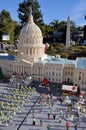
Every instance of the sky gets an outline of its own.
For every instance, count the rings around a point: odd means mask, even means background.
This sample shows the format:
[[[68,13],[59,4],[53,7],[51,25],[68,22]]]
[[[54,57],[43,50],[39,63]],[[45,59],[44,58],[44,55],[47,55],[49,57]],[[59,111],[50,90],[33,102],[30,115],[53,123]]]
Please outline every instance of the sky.
[[[71,20],[73,20],[77,26],[82,26],[86,25],[86,21],[84,17],[85,17],[86,13],[86,0],[38,0],[39,3],[41,7],[40,8],[41,11],[43,15],[43,19],[46,24],[48,24],[53,21],[55,20],[59,20],[59,22],[63,20],[66,21],[67,21],[68,14],[70,16]],[[19,23],[17,8],[18,10],[18,4],[24,1],[25,0],[0,0],[0,12],[4,9],[9,12],[10,12],[11,16],[12,19],[18,21]]]

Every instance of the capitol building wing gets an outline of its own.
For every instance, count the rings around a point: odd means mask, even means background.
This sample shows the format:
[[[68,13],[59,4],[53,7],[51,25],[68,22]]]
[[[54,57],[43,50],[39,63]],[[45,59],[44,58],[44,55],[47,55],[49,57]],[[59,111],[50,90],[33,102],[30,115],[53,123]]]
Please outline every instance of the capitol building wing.
[[[40,29],[34,22],[32,14],[30,14],[28,18],[28,22],[25,24],[21,30],[19,38],[18,49],[18,55],[16,56],[15,57],[6,53],[4,54],[0,54],[0,68],[2,68],[2,71],[5,77],[10,77],[14,74],[20,74],[25,75],[25,74],[31,77],[33,81],[34,80],[41,81],[45,78],[47,78],[50,82],[61,83],[69,82],[74,84],[74,85],[76,84],[81,87],[84,88],[86,88],[86,58],[78,58],[75,60],[70,60],[58,57],[50,56],[45,54],[45,49],[44,47],[42,33]]]

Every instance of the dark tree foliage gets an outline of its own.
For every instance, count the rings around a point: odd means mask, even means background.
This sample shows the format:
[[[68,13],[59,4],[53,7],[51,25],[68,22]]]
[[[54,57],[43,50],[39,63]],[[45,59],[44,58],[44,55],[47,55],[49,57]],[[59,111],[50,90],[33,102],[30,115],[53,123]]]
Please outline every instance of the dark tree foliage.
[[[25,24],[28,18],[28,16],[30,12],[30,6],[32,9],[32,13],[34,18],[34,22],[38,25],[42,25],[43,23],[42,15],[40,10],[40,6],[37,0],[24,0],[23,2],[19,4],[18,12],[18,16],[20,20],[20,22],[23,26]]]
[[[2,40],[2,35],[5,34],[10,35],[10,42],[13,43],[14,39],[14,29],[17,23],[17,22],[12,20],[9,12],[5,10],[2,10],[0,13],[0,40]]]
[[[0,40],[3,34],[8,34],[8,28],[9,24],[7,24],[11,22],[11,21],[9,12],[6,12],[5,10],[2,10],[1,14],[0,12]]]
[[[14,32],[14,37],[17,38],[18,38],[18,37],[20,33],[20,29],[21,31],[22,26],[17,24],[15,27]]]

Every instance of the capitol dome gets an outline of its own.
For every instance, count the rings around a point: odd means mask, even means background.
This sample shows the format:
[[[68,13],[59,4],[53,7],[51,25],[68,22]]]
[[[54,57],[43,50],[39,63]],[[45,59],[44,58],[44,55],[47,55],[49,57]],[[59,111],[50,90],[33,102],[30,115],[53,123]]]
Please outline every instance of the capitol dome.
[[[35,24],[33,20],[33,17],[30,13],[27,24],[21,29],[20,35],[20,39],[22,44],[34,44],[38,45],[42,44],[43,36],[42,38],[42,33],[39,27]]]
[[[40,61],[43,57],[45,55],[43,41],[42,33],[40,29],[34,22],[32,13],[30,13],[28,18],[28,22],[24,25],[20,32],[19,40],[18,49],[18,54],[19,56],[22,52],[22,58],[25,60],[33,62],[38,61]]]

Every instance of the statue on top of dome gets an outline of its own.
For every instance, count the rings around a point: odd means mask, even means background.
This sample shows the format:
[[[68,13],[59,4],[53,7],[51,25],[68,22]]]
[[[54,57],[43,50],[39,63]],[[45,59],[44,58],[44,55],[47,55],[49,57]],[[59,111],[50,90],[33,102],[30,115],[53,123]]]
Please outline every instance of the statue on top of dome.
[[[32,7],[30,6],[29,10],[29,14],[32,15]]]

